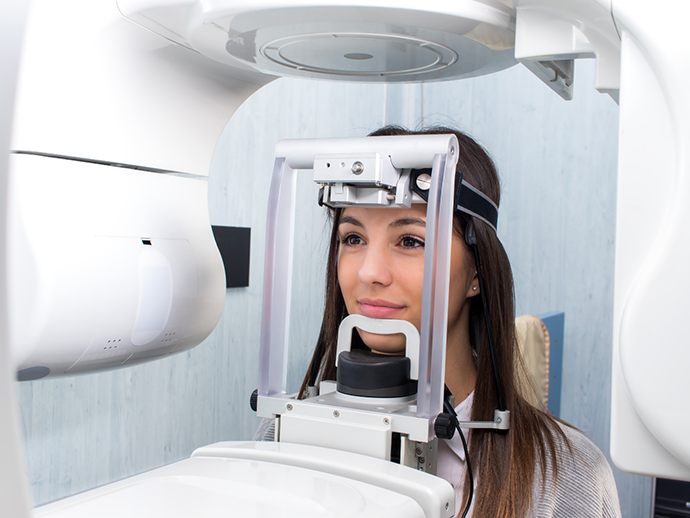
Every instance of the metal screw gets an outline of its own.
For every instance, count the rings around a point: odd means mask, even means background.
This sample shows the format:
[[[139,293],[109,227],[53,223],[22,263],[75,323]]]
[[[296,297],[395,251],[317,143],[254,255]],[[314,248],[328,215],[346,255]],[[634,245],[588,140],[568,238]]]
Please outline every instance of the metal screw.
[[[500,424],[502,422],[502,418],[501,417],[497,417],[495,421],[495,422]]]
[[[422,450],[421,447],[417,447],[415,450],[415,454],[418,456],[422,454]]]
[[[362,174],[364,170],[364,165],[359,161],[356,162],[352,164],[351,170],[353,174],[358,175]]]
[[[341,415],[340,414],[338,410],[334,410],[333,412],[333,416],[336,418],[337,418]]]
[[[418,188],[425,191],[430,189],[431,183],[431,176],[428,174],[424,173],[419,175],[416,180],[416,185],[417,183]]]
[[[286,409],[289,411],[292,411],[293,409],[293,405],[289,403],[286,405]]]
[[[419,462],[422,466],[425,462],[425,458],[424,457],[420,457],[419,460]]]
[[[390,422],[389,418],[385,417],[383,420],[383,423],[386,425],[390,424]]]
[[[453,155],[455,152],[455,148],[453,147],[451,147],[450,150],[451,155]]]

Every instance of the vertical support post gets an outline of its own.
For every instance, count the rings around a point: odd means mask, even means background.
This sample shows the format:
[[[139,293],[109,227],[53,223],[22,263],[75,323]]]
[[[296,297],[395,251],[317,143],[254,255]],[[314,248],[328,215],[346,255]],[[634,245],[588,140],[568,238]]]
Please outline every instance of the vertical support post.
[[[287,357],[289,341],[289,334],[294,236],[295,197],[297,171],[292,169],[284,157],[277,157],[275,163],[269,193],[266,240],[266,255],[264,273],[262,319],[260,346],[260,367],[258,392],[260,396],[269,396],[286,392],[287,378]]]
[[[450,263],[450,257],[453,227],[453,209],[455,189],[455,172],[457,161],[458,146],[455,139],[450,139],[448,153],[444,155],[435,155],[432,170],[432,181],[428,199],[425,248],[424,282],[422,300],[422,311],[420,341],[420,367],[418,388],[417,417],[429,419],[429,438],[433,437],[433,424],[435,416],[442,412],[445,371],[445,351],[447,331]]]

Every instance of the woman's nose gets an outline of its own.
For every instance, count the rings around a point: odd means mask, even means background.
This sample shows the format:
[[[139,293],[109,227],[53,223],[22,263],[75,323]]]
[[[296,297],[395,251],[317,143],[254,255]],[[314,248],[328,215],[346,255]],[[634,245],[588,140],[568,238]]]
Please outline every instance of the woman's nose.
[[[377,284],[382,286],[386,286],[390,285],[393,279],[392,271],[390,265],[389,259],[384,250],[379,249],[372,247],[367,250],[359,269],[359,281],[365,284]]]

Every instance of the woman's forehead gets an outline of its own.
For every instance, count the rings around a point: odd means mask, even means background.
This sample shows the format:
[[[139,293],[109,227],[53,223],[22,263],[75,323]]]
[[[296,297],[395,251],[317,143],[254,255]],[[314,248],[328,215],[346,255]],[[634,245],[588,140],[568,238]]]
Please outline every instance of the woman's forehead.
[[[426,204],[414,204],[411,209],[399,208],[373,208],[351,207],[345,208],[341,214],[340,219],[340,224],[349,223],[359,223],[366,226],[368,224],[390,224],[399,221],[409,220],[412,225],[414,221],[426,223]]]

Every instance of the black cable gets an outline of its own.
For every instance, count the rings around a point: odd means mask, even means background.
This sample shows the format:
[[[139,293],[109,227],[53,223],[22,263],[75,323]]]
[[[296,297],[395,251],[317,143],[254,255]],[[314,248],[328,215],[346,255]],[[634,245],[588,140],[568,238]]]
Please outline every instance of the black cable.
[[[485,324],[494,374],[495,381],[497,392],[498,404],[499,410],[504,411],[506,410],[505,400],[497,364],[494,342],[488,305],[479,252],[476,237],[474,230],[474,225],[470,221],[465,230],[465,241],[472,246],[476,264],[480,291],[483,307]]]
[[[467,503],[462,515],[461,518],[465,518],[470,509],[473,497],[473,491],[474,482],[472,470],[468,448],[466,440],[458,421],[456,411],[450,403],[450,399],[451,393],[446,385],[445,387],[444,408],[446,413],[451,414],[455,419],[455,426],[460,435],[464,451],[467,468],[467,472],[469,479],[469,495]]]

